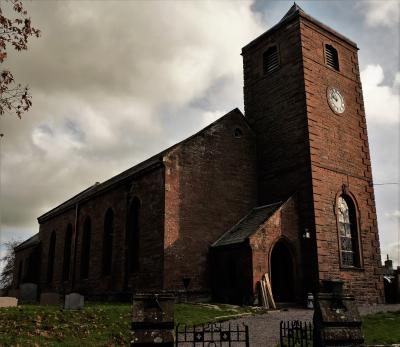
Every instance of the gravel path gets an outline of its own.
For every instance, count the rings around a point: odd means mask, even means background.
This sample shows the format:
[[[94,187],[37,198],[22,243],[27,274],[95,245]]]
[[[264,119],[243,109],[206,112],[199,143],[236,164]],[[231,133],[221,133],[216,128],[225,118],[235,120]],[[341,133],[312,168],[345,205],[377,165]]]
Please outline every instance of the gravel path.
[[[281,320],[291,320],[312,321],[313,310],[302,309],[298,308],[290,308],[285,310],[271,311],[265,314],[248,317],[243,317],[229,322],[234,324],[239,323],[244,323],[249,326],[250,342],[250,347],[276,347],[279,341],[279,325]],[[383,305],[363,306],[359,307],[360,313],[362,315],[371,314],[379,312],[400,311],[400,304],[393,304],[391,305]]]

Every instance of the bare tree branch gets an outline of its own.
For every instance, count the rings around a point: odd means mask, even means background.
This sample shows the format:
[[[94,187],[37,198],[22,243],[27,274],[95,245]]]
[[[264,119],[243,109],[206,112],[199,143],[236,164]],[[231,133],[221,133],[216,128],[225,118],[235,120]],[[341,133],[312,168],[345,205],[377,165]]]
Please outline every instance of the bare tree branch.
[[[0,6],[0,63],[3,63],[7,56],[7,49],[11,45],[16,51],[28,50],[28,41],[30,37],[40,37],[40,31],[32,26],[30,18],[27,16],[27,12],[23,7],[22,0],[6,0],[4,3],[10,4],[16,17],[10,18],[5,17]],[[32,104],[28,86],[23,87],[19,84],[15,83],[13,75],[10,71],[2,70],[0,73],[0,116],[6,113],[15,113],[20,119],[24,112],[28,111]]]

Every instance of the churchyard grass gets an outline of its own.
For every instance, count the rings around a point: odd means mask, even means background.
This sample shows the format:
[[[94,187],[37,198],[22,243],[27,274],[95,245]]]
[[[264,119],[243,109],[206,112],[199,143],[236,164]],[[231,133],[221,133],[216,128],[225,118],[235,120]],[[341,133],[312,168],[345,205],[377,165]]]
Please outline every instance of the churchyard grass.
[[[25,305],[13,308],[0,308],[0,346],[58,346],[123,346],[128,345],[130,337],[131,309],[131,304],[92,304],[88,303],[83,310],[71,311],[65,310],[55,306]],[[176,304],[175,309],[175,322],[183,324],[199,324],[219,320],[224,320],[245,314],[253,314],[261,311],[250,307],[241,307],[226,305],[194,304]]]
[[[396,311],[398,312],[379,313],[362,317],[363,323],[362,327],[364,332],[365,338],[367,344],[391,344],[400,343],[400,311]]]
[[[128,344],[130,339],[131,304],[94,304],[88,303],[83,310],[75,311],[67,311],[54,306],[25,305],[17,307],[0,309],[0,346],[81,346],[123,346]],[[219,320],[227,320],[245,314],[253,314],[261,312],[259,308],[241,307],[226,305],[200,304],[176,304],[175,309],[175,322],[183,324],[199,324]],[[392,313],[380,313],[363,317],[363,331],[368,344],[387,344],[400,342],[400,311]]]

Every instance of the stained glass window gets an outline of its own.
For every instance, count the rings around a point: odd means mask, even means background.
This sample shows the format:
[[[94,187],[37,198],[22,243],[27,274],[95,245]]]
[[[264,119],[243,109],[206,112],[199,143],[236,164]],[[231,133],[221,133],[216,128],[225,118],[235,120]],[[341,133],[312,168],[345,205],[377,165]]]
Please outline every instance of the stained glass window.
[[[350,200],[345,198],[344,196],[340,196],[338,200],[338,221],[340,244],[340,248],[342,265],[347,266],[358,266],[357,261],[357,232],[356,219],[354,213],[355,213],[355,209]]]

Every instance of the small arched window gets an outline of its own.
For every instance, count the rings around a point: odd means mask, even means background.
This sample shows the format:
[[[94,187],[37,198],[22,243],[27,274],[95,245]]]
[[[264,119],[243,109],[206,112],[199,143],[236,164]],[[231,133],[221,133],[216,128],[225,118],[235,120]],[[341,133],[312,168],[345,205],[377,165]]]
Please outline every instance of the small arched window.
[[[53,279],[54,261],[55,254],[56,236],[55,231],[53,231],[50,238],[49,247],[48,258],[47,277],[47,283],[51,283]]]
[[[89,270],[90,257],[91,235],[91,220],[88,216],[85,220],[83,228],[82,240],[81,257],[81,261],[80,274],[82,279],[87,278],[88,278]]]
[[[354,203],[350,197],[346,195],[341,195],[338,199],[338,221],[340,245],[340,253],[341,263],[343,266],[358,267],[360,266],[360,261],[358,243],[358,229],[357,224],[356,209]]]
[[[112,257],[113,238],[114,220],[114,216],[113,211],[110,207],[105,214],[104,226],[103,245],[103,251],[102,274],[104,275],[108,275],[111,273]]]
[[[140,263],[139,259],[139,255],[140,229],[140,203],[139,199],[135,196],[130,204],[128,213],[127,230],[128,254],[129,269],[130,273],[138,271]]]
[[[64,249],[63,270],[63,281],[68,281],[69,279],[70,268],[71,254],[72,231],[72,225],[68,224],[66,231],[64,245]]]
[[[280,65],[278,49],[277,46],[272,46],[265,51],[263,55],[263,64],[264,74],[265,74],[269,73],[278,69]]]
[[[327,44],[325,46],[326,64],[330,67],[338,71],[339,71],[339,64],[338,53],[336,49],[332,46]]]

